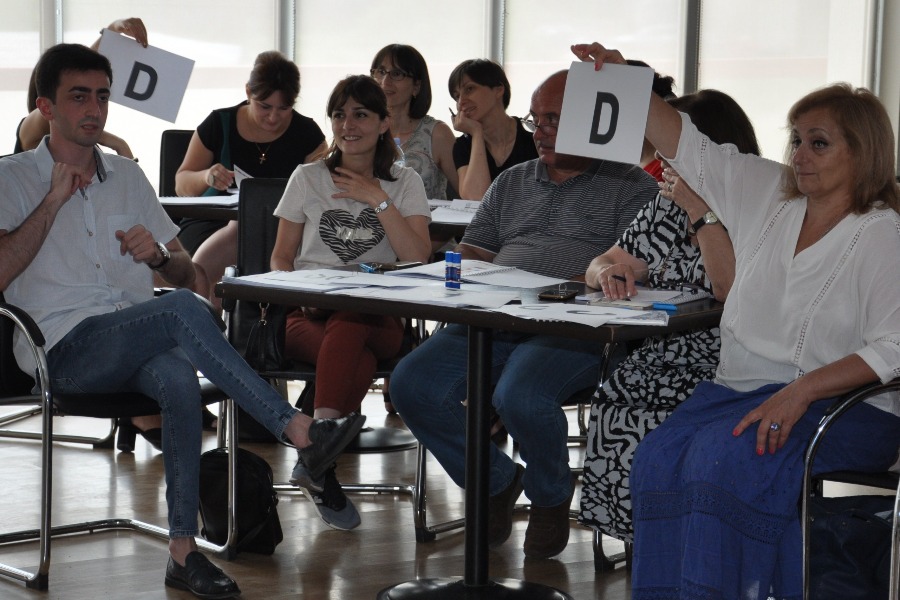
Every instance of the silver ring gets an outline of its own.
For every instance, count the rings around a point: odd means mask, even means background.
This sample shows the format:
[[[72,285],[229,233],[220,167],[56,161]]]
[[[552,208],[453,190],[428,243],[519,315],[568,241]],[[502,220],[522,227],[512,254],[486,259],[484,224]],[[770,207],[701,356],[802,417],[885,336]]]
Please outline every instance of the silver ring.
[[[779,423],[773,422],[771,424],[769,429],[773,432],[777,432],[779,431],[781,427]]]

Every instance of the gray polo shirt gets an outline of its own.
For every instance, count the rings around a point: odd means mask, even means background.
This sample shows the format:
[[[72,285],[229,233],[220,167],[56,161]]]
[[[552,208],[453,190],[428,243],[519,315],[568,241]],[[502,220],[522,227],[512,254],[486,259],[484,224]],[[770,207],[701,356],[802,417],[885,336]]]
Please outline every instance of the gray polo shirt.
[[[152,271],[143,263],[135,263],[129,253],[122,257],[115,233],[141,223],[160,242],[169,243],[179,231],[163,210],[153,189],[140,167],[130,160],[95,150],[98,159],[98,172],[83,193],[77,191],[61,208],[43,245],[31,263],[3,292],[6,300],[22,308],[35,320],[45,336],[48,351],[84,318],[109,312],[151,299],[153,295]],[[0,160],[0,230],[13,231],[37,208],[49,191],[54,160],[44,139],[37,149]],[[17,340],[15,354],[20,367],[33,373],[34,362],[25,344]]]
[[[636,166],[606,161],[594,161],[586,171],[558,185],[550,180],[545,165],[537,159],[510,167],[495,180],[485,194],[481,206],[465,232],[462,243],[496,254],[493,262],[500,265],[512,266],[546,276],[567,278],[584,273],[592,259],[608,250],[628,227],[641,208],[656,197],[658,189],[655,179]]]

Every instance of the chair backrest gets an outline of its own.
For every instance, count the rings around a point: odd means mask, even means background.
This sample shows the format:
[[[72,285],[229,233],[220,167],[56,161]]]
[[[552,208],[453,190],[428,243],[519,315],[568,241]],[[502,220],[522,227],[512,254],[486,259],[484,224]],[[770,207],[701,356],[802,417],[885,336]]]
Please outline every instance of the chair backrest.
[[[193,130],[173,130],[164,130],[161,137],[160,154],[160,168],[158,196],[175,196],[175,175],[183,160],[194,132]]]
[[[241,185],[239,206],[238,261],[237,265],[240,275],[251,275],[270,271],[270,259],[277,233],[278,220],[273,214],[285,190],[287,179],[279,178],[250,178],[243,181]]]
[[[277,233],[278,220],[273,213],[283,194],[288,180],[281,178],[248,178],[241,183],[239,204],[237,269],[238,275],[252,275],[270,271],[270,259]],[[250,330],[259,319],[260,311],[258,303],[238,301],[229,318],[228,334],[230,342],[240,352],[244,351]]]
[[[29,395],[35,381],[22,371],[18,366],[13,353],[13,339],[15,327],[12,321],[6,318],[0,318],[0,398],[6,398]],[[0,303],[5,302],[2,293],[0,293]]]

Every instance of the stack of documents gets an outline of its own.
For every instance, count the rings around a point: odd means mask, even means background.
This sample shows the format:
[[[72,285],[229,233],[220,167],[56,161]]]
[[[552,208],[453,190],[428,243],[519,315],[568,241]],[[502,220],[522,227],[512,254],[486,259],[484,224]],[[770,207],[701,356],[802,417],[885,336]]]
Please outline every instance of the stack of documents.
[[[312,269],[287,272],[278,271],[248,276],[223,278],[223,283],[235,282],[257,286],[332,294],[459,307],[473,307],[500,311],[514,316],[531,319],[574,322],[596,327],[607,323],[622,324],[667,325],[668,317],[664,311],[640,311],[610,306],[563,303],[509,304],[521,300],[521,288],[533,289],[566,282],[509,267],[503,267],[482,261],[465,260],[462,267],[463,281],[470,282],[459,291],[444,288],[444,264],[438,263],[378,274],[342,269]]]

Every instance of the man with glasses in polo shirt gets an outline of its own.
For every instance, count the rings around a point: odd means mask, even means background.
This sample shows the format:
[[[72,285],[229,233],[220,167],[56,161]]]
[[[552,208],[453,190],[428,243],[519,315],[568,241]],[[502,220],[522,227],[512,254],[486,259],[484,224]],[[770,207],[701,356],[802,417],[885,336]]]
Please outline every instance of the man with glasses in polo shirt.
[[[493,182],[459,247],[464,259],[478,259],[554,277],[567,278],[584,273],[592,259],[610,248],[644,205],[656,196],[658,189],[654,179],[636,166],[556,153],[555,144],[567,73],[560,70],[539,85],[532,96],[530,112],[522,124],[532,131],[539,158],[509,168]],[[534,558],[547,558],[560,553],[569,541],[568,513],[575,485],[568,465],[567,422],[560,404],[577,391],[596,385],[600,356],[598,343],[557,337],[496,331],[493,336],[493,405],[512,437],[519,443],[519,454],[528,467],[523,468],[492,444],[490,451],[490,511],[488,536],[491,547],[503,543],[511,533],[513,507],[523,488],[532,505],[524,545],[525,555]],[[435,456],[458,486],[465,485],[465,416],[467,333],[464,326],[452,325],[440,330],[401,361],[391,376],[392,401],[408,427]]]

